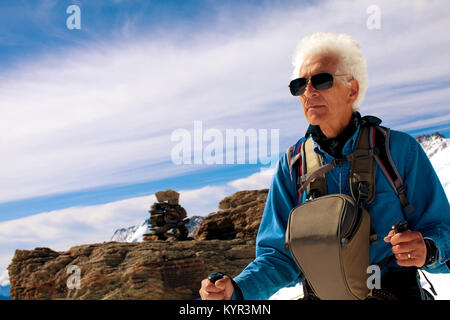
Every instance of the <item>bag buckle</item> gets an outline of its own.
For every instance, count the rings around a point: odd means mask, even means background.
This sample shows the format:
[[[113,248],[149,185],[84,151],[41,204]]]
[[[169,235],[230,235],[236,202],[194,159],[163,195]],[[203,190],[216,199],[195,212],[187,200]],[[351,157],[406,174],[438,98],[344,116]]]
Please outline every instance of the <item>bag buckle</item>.
[[[367,200],[369,197],[369,191],[368,184],[366,181],[362,181],[358,183],[358,197],[357,202],[365,204]]]

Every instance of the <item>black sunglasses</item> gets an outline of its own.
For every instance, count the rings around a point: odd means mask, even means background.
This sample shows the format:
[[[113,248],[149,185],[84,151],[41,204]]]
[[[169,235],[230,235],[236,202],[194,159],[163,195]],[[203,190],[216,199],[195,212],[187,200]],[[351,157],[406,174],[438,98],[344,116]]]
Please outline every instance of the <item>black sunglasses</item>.
[[[334,79],[332,74],[328,73],[319,73],[307,78],[303,77],[292,80],[289,85],[290,91],[293,96],[298,96],[302,95],[305,91],[307,86],[308,81],[310,78],[311,83],[315,89],[320,90],[325,90],[331,88],[333,84]],[[346,76],[344,75],[334,75],[337,76]]]

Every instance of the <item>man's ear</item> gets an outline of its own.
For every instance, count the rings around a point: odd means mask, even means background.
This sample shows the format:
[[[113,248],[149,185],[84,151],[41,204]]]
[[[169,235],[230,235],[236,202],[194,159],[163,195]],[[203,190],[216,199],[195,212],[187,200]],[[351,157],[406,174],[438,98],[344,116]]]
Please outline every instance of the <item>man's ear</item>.
[[[353,105],[354,101],[358,98],[359,92],[359,84],[357,80],[355,79],[351,79],[350,81],[349,79],[350,87],[348,98],[348,102]]]

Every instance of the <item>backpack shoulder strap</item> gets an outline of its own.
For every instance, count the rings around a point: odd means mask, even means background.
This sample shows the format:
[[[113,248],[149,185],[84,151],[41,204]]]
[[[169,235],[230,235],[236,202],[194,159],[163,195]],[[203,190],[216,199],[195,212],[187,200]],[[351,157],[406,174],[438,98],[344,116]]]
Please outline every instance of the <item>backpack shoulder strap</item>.
[[[289,169],[291,181],[295,184],[296,182],[294,174],[295,174],[295,167],[294,167],[297,161],[301,161],[301,153],[300,151],[302,143],[304,139],[302,138],[293,145],[288,148],[286,152],[287,156],[287,161]]]
[[[303,137],[294,144],[286,150],[287,156],[287,161],[289,168],[289,170],[291,181],[296,191],[297,200],[297,204],[299,203],[302,195],[299,188],[300,186],[300,179],[302,167],[302,152],[301,148],[304,141]]]
[[[405,218],[406,220],[406,215],[414,211],[414,208],[407,199],[406,188],[393,160],[390,149],[390,129],[381,126],[373,127],[371,139],[370,139],[372,147],[376,147],[379,151],[375,158],[380,168],[386,177],[398,197],[400,201]]]
[[[352,197],[357,201],[361,200],[368,204],[369,204],[375,199],[375,174],[374,157],[372,156],[367,157],[366,155],[371,154],[374,148],[370,143],[370,137],[372,133],[373,127],[365,126],[361,125],[359,134],[358,135],[353,154],[354,159],[351,163],[350,174],[349,173]]]
[[[312,137],[304,142],[304,154],[305,164],[303,172],[302,172],[304,177],[307,173],[314,172],[323,166],[323,162],[321,158],[314,150],[314,146]],[[313,194],[314,197],[326,195],[327,193],[327,189],[326,178],[325,173],[318,172],[318,173],[307,185],[307,190],[306,188],[307,195]]]
[[[318,169],[323,167],[323,161],[314,151],[313,138],[306,139],[302,138],[298,142],[287,149],[287,159],[289,166],[290,175],[292,183],[295,185],[297,192],[298,199],[302,199],[303,192],[306,191],[308,195],[312,193],[316,195],[325,195],[327,192],[325,172],[319,171]],[[307,183],[305,183],[306,179],[311,175],[306,174],[315,172],[315,174],[311,176]],[[302,184],[308,187],[304,190]]]

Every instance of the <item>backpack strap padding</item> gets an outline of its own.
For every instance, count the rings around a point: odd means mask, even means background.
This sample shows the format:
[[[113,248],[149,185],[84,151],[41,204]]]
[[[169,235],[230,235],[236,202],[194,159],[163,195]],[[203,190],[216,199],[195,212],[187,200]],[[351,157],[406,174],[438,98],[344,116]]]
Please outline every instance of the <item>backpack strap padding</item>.
[[[323,166],[323,162],[321,158],[314,150],[313,138],[311,138],[305,141],[305,151],[306,159],[305,163],[306,170],[303,170],[303,175],[306,175],[306,173],[315,171]],[[324,173],[315,177],[307,186],[307,196],[312,192],[318,193],[318,195],[323,196],[327,194],[326,177]]]
[[[360,182],[365,182],[368,189],[368,194],[366,199],[364,199],[367,204],[369,204],[375,199],[375,176],[374,172],[375,168],[374,163],[374,157],[364,156],[371,153],[373,148],[371,147],[370,138],[373,127],[361,126],[357,140],[354,153],[355,158],[351,163],[350,177],[351,191],[352,195],[355,200],[358,200],[360,196],[359,186]]]

